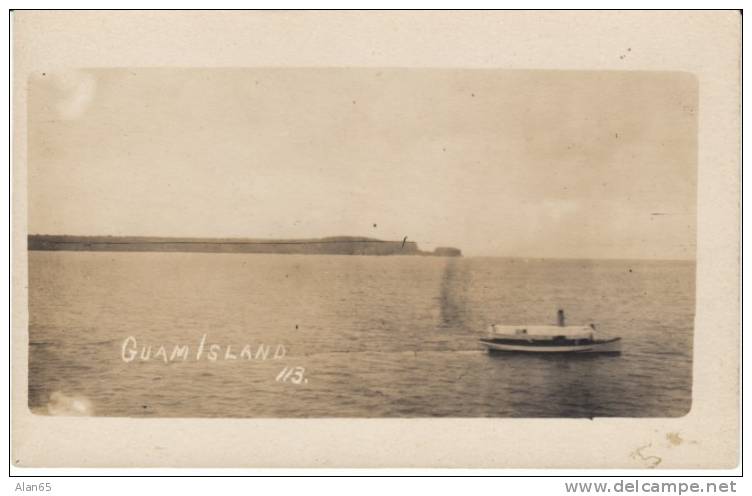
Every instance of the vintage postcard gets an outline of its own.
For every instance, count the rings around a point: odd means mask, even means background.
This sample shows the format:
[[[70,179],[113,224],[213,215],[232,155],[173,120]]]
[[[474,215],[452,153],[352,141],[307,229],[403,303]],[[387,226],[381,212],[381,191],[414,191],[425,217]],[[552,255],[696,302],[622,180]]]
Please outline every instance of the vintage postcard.
[[[13,405],[16,466],[419,466],[518,468],[730,468],[737,464],[739,317],[738,313],[739,19],[736,13],[458,12],[29,12],[15,14]],[[669,24],[716,49],[696,54],[669,31],[649,31],[653,23]],[[571,19],[582,23],[577,56],[551,50],[571,34]],[[311,41],[318,53],[290,46],[323,23],[334,31]],[[522,32],[539,28],[543,43],[532,47]],[[472,35],[478,44],[467,47],[449,25]],[[622,29],[605,44],[598,34],[609,25]],[[452,43],[447,56],[432,51]],[[214,37],[231,48],[221,53]]]

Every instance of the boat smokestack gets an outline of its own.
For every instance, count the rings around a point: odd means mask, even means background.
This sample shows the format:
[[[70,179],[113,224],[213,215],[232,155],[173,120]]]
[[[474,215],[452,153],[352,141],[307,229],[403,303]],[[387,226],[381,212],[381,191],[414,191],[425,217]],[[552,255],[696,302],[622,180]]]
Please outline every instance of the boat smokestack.
[[[565,318],[564,311],[563,309],[559,309],[557,313],[557,320],[558,326],[563,327],[565,326]]]

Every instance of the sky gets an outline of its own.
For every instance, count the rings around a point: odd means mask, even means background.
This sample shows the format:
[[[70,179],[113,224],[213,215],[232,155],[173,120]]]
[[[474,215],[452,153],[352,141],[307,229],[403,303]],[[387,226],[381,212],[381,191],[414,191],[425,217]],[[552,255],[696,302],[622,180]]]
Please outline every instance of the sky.
[[[454,69],[268,68],[150,69],[86,69],[33,74],[29,81],[29,233],[46,234],[278,238],[298,238],[349,235],[399,240],[406,236],[425,250],[444,245],[459,247],[465,255],[560,258],[695,259],[698,83],[692,75],[678,72],[556,71]]]

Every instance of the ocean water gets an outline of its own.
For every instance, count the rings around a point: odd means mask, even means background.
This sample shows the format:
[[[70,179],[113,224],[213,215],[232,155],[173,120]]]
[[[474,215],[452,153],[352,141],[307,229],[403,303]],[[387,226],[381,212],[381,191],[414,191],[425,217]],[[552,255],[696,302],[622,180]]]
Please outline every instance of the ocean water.
[[[695,262],[562,260],[529,260],[525,259],[178,253],[29,252],[29,405],[34,413],[140,417],[672,417],[685,415],[691,407],[691,373],[695,283]],[[557,308],[564,308],[569,324],[595,324],[603,336],[622,336],[622,355],[548,356],[486,353],[478,342],[489,324],[554,324]]]

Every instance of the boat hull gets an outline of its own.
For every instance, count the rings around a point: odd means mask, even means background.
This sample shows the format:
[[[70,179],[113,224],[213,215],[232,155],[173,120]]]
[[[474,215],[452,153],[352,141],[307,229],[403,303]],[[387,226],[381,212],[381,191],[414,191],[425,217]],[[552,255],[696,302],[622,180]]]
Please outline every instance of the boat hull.
[[[590,343],[578,344],[538,344],[532,345],[525,342],[516,343],[502,342],[497,342],[491,339],[480,339],[481,343],[488,348],[489,351],[504,352],[545,353],[605,353],[618,354],[621,350],[621,338],[614,338],[605,340],[597,340]]]

